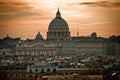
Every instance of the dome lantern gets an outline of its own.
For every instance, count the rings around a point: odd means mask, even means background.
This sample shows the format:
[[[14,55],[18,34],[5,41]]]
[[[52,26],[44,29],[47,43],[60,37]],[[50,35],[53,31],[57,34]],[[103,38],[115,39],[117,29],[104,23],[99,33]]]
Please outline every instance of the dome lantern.
[[[56,14],[56,17],[61,17],[61,14],[58,7],[58,10]]]

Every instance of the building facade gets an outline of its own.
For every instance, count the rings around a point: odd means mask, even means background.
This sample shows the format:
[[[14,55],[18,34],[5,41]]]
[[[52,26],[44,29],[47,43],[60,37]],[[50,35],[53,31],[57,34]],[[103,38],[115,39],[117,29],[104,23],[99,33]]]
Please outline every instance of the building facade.
[[[45,55],[50,56],[63,55],[67,55],[84,54],[115,54],[119,55],[120,53],[120,43],[118,42],[112,42],[106,39],[107,38],[97,37],[97,34],[94,32],[88,37],[83,36],[71,37],[68,24],[67,23],[62,17],[60,12],[58,8],[57,14],[56,12],[56,17],[51,21],[48,27],[47,38],[48,39],[43,39],[43,38],[39,31],[38,33],[35,38],[35,39],[30,40],[26,40],[23,42],[19,43],[16,47],[16,54],[19,55],[29,55],[34,56]]]
[[[73,37],[74,42],[76,42],[76,48],[75,48],[77,53],[82,54],[106,54],[106,45],[107,47],[106,40],[104,38],[98,37],[97,37],[96,33],[92,33],[90,37]]]
[[[41,63],[37,63],[30,65],[27,66],[27,72],[30,73],[48,73],[49,74],[54,72],[55,74],[58,70],[58,67],[56,66],[49,65],[48,63],[42,62]]]

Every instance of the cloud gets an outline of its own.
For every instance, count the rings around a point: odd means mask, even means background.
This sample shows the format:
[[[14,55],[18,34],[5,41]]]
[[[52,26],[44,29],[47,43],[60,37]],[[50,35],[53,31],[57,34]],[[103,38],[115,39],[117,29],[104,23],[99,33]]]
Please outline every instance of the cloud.
[[[27,16],[34,15],[34,11],[33,13],[31,10],[33,7],[26,3],[22,3],[18,2],[19,3],[15,2],[0,2],[0,20],[3,20],[16,18],[24,16]]]
[[[15,11],[26,10],[34,8],[33,7],[26,3],[22,3],[18,2],[19,3],[15,2],[0,2],[0,12],[8,12],[12,11],[10,12]]]
[[[81,5],[87,5],[97,7],[110,8],[120,9],[120,2],[116,2],[104,1],[99,1],[97,2],[88,2],[78,3]]]

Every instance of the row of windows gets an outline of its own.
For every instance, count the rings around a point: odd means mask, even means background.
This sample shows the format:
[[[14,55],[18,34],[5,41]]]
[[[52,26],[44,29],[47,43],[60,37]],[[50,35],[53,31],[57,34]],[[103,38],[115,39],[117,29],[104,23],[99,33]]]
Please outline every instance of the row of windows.
[[[26,68],[0,68],[0,70],[26,70]]]
[[[44,73],[46,71],[43,69],[41,69],[41,73]],[[58,70],[54,69],[53,68],[52,72],[56,72]],[[34,72],[32,70],[32,69],[29,69],[30,73]],[[51,72],[51,69],[47,69],[47,72]],[[39,72],[39,70],[37,69],[35,69],[35,72]]]
[[[54,33],[49,33],[48,36],[68,36],[69,33],[62,33],[52,32]]]
[[[105,47],[105,44],[101,43],[97,43],[96,42],[92,43],[79,43],[79,45],[98,45],[103,46],[104,45]]]
[[[86,47],[88,48],[84,47],[80,47],[75,49],[84,50],[105,50],[107,48],[97,48],[93,47],[95,48],[91,47]]]
[[[38,55],[45,54],[48,53],[46,54],[56,53],[56,51],[18,51],[19,54],[24,55]]]
[[[105,50],[105,48],[101,47],[80,47],[76,49],[83,50]]]

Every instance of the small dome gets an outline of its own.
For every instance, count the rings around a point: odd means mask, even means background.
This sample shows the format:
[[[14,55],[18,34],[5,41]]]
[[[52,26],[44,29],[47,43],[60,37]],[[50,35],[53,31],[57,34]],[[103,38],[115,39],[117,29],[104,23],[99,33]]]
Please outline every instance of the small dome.
[[[2,39],[5,40],[12,40],[14,38],[9,37],[8,33],[7,36]]]
[[[69,28],[67,22],[62,18],[60,13],[59,10],[59,8],[56,14],[56,17],[50,22],[48,30],[69,30]]]
[[[93,32],[91,35],[92,38],[96,38],[97,36],[96,32]]]
[[[44,39],[43,38],[41,34],[40,33],[39,31],[38,34],[36,36],[35,40],[39,41]]]

